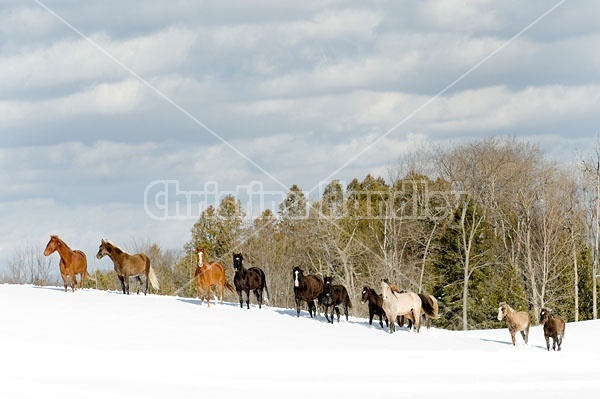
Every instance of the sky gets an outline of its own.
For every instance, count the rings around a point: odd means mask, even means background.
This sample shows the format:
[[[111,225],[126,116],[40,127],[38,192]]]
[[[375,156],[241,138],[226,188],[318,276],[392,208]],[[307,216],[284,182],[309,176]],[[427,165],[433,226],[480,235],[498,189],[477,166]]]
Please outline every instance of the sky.
[[[507,327],[487,330],[450,331],[432,327],[428,330],[423,326],[418,334],[399,327],[393,335],[375,323],[370,327],[366,319],[352,316],[330,325],[321,314],[312,320],[304,307],[298,318],[295,309],[270,307],[257,308],[253,297],[250,309],[242,308],[235,302],[200,304],[198,299],[148,295],[132,295],[88,289],[65,293],[61,287],[38,287],[27,285],[0,285],[0,297],[2,361],[0,365],[0,396],[7,398],[38,399],[163,398],[196,396],[214,398],[342,398],[388,397],[503,399],[509,397],[544,398],[594,398],[600,389],[600,349],[596,343],[600,328],[599,320],[567,323],[560,352],[547,351],[541,325],[530,326],[528,345],[518,336],[514,347]],[[354,300],[354,309],[368,306]]]
[[[596,145],[600,115],[600,27],[597,23],[600,5],[593,0],[474,1],[317,1],[313,2],[150,0],[143,4],[111,0],[80,3],[67,0],[1,0],[0,17],[0,268],[17,249],[28,244],[45,246],[50,234],[58,234],[72,247],[94,254],[102,237],[126,248],[133,242],[152,241],[164,248],[181,249],[202,209],[227,194],[259,193],[260,201],[252,212],[275,205],[295,183],[311,198],[318,197],[319,187],[334,179],[346,181],[371,175],[388,177],[403,155],[421,148],[448,147],[490,136],[508,136],[539,145],[548,158],[571,166]]]

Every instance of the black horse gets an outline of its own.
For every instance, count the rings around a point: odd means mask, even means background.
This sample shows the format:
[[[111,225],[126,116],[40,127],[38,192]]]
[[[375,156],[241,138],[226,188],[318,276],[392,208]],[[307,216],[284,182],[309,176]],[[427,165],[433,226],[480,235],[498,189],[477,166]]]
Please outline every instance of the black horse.
[[[369,325],[372,325],[372,321],[374,316],[375,315],[379,316],[379,322],[382,329],[383,327],[383,320],[385,319],[386,328],[390,325],[385,312],[382,307],[383,302],[383,298],[372,289],[365,285],[362,291],[361,302],[362,303],[368,302],[369,314]]]
[[[316,306],[314,301],[320,296],[323,290],[323,282],[320,276],[314,275],[310,275],[304,276],[304,272],[297,266],[293,268],[294,293],[297,313],[298,318],[300,314],[300,305],[302,301],[306,301],[307,303],[310,316],[313,317],[313,311],[316,316]]]
[[[246,292],[246,305],[249,310],[249,296],[250,290],[253,290],[257,300],[260,309],[263,302],[263,290],[265,291],[267,303],[268,301],[268,291],[266,283],[266,278],[263,270],[257,267],[253,267],[246,269],[243,265],[243,257],[241,253],[233,253],[233,266],[235,271],[234,282],[235,288],[239,296],[240,305],[243,309],[243,297],[242,293]]]
[[[332,277],[328,276],[324,278],[324,286],[323,291],[318,301],[324,306],[324,312],[328,322],[333,323],[334,310],[337,315],[337,320],[339,324],[340,312],[339,307],[342,305],[347,322],[348,320],[348,309],[352,307],[350,298],[346,288],[342,285],[332,284]],[[329,306],[331,309],[331,319],[329,318],[328,311]]]

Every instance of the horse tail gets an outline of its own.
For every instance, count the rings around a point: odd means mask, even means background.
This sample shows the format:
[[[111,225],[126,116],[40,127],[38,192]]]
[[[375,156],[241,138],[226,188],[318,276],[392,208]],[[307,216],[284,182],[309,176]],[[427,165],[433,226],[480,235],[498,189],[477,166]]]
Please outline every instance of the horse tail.
[[[87,278],[93,281],[96,281],[96,279],[94,275],[86,271],[86,278]]]
[[[149,269],[148,278],[151,284],[153,289],[158,290],[160,289],[159,283],[156,275],[153,268],[151,266]]]
[[[264,285],[265,295],[264,300],[267,305],[269,305],[269,294],[266,282],[266,280],[265,279],[263,283]]]
[[[437,319],[438,317],[438,307],[437,300],[433,296],[426,294],[418,294],[421,300],[422,304],[422,310],[428,318]]]
[[[232,293],[236,293],[236,291],[232,284],[227,281],[225,281],[224,287],[230,291]]]

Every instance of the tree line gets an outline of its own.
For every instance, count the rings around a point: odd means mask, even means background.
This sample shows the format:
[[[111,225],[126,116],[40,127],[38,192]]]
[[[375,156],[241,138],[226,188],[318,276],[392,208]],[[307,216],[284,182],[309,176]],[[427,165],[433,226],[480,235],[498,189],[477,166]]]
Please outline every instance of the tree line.
[[[161,285],[159,294],[197,297],[194,276],[196,247],[204,248],[209,259],[220,259],[226,266],[229,281],[233,278],[232,253],[242,252],[247,265],[259,267],[265,271],[272,306],[293,308],[292,268],[299,265],[307,272],[333,277],[334,281],[345,286],[352,297],[354,315],[368,315],[367,305],[359,304],[363,286],[378,287],[381,279],[385,277],[404,290],[430,293],[438,299],[441,312],[436,326],[451,329],[496,328],[503,325],[496,319],[498,304],[504,300],[516,309],[527,310],[535,321],[542,307],[549,307],[569,321],[596,318],[596,279],[598,259],[600,200],[600,151],[590,160],[581,160],[577,166],[568,169],[546,159],[539,146],[509,138],[493,137],[445,148],[416,151],[402,158],[386,177],[368,176],[345,183],[334,180],[325,185],[317,200],[310,201],[300,187],[293,184],[276,211],[265,209],[258,217],[250,218],[245,214],[240,200],[232,195],[223,196],[218,205],[206,207],[192,227],[190,240],[179,250],[164,250],[154,243],[144,243],[137,249],[148,254]],[[118,290],[118,281],[113,271],[97,272],[94,287]]]

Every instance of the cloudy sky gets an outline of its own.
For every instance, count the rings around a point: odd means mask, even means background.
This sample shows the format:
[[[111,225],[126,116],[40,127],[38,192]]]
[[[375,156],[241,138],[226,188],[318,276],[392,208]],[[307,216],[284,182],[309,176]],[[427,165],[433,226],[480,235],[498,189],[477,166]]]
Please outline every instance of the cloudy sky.
[[[186,198],[181,193],[216,194],[248,190],[284,193],[294,183],[310,194],[324,180],[362,178],[368,173],[385,177],[402,154],[425,145],[451,145],[488,136],[508,135],[540,144],[548,157],[569,164],[594,146],[600,129],[600,3],[592,0],[474,1],[246,1],[149,0],[144,2],[47,0],[0,0],[0,266],[17,248],[29,243],[46,243],[50,234],[59,234],[72,248],[82,248],[92,258],[103,236],[126,248],[135,241],[153,241],[166,248],[181,248],[188,239],[197,211],[186,218],[159,220],[163,198]]]

